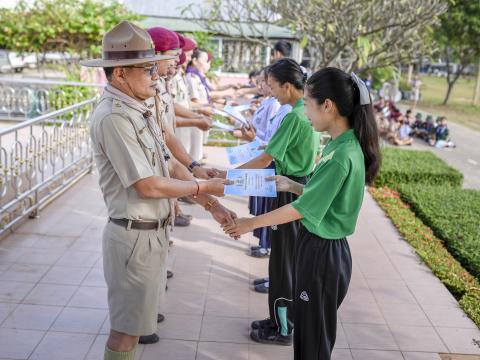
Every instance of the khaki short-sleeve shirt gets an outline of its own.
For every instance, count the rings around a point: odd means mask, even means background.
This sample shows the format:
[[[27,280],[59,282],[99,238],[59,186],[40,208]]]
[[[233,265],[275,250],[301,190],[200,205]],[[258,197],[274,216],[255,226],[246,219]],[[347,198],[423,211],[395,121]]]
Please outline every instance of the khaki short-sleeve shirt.
[[[190,102],[190,98],[188,90],[188,86],[185,74],[179,71],[172,80],[172,95],[174,99],[174,102],[179,104],[189,109],[191,106]]]
[[[168,199],[143,199],[139,197],[133,186],[139,180],[153,176],[164,176],[159,159],[156,149],[153,137],[147,126],[147,121],[140,112],[129,107],[121,101],[106,98],[102,100],[95,109],[91,117],[91,135],[96,163],[99,174],[99,183],[108,211],[109,217],[117,218],[153,220],[161,220],[167,218],[170,211]]]
[[[188,88],[190,99],[196,99],[200,101],[201,102],[208,102],[208,95],[206,90],[201,80],[197,75],[190,73],[188,73],[186,77],[188,86]]]

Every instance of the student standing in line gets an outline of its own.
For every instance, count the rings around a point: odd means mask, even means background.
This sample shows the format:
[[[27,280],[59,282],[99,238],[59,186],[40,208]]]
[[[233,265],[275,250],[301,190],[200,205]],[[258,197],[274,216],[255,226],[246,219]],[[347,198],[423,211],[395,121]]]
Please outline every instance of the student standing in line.
[[[294,360],[330,360],[336,337],[337,311],[347,292],[352,272],[352,260],[346,237],[354,232],[364,194],[364,186],[373,182],[381,163],[377,128],[367,87],[355,74],[349,75],[337,68],[326,68],[312,75],[306,86],[305,103],[306,113],[316,131],[328,131],[332,138],[323,151],[323,155],[312,176],[305,186],[282,176],[276,176],[277,190],[299,194],[298,200],[258,217],[237,219],[235,223],[222,227],[229,235],[236,238],[258,227],[289,223],[301,219],[302,229],[294,241],[295,247],[294,288],[295,327],[294,337]],[[272,239],[272,249],[276,239]]]
[[[255,126],[255,121],[253,121],[255,128],[246,129],[242,131],[245,135],[247,140],[252,141],[257,137],[267,144],[276,132],[286,115],[292,110],[292,106],[287,103],[280,105],[277,99],[273,96],[270,88],[268,85],[268,67],[266,67],[258,80],[259,84],[263,84],[262,88],[266,98],[263,102],[272,101],[276,104],[275,107],[276,112],[272,115],[268,115],[267,123],[262,127]],[[255,229],[253,233],[255,237],[259,238],[259,245],[251,246],[250,250],[253,257],[264,257],[269,256],[270,248],[269,227]],[[250,200],[250,214],[257,216],[270,211],[271,202],[269,198],[261,197],[254,197],[255,201]],[[269,276],[256,279],[254,279],[253,284],[255,291],[261,293],[269,293]],[[276,168],[273,161],[268,168]]]
[[[262,169],[268,167],[274,160],[276,175],[283,175],[299,183],[305,184],[314,167],[314,162],[319,144],[319,134],[315,132],[305,114],[304,108],[303,91],[307,76],[302,70],[298,63],[291,59],[281,59],[268,68],[268,83],[273,95],[281,105],[290,104],[293,108],[284,118],[262,154],[238,168],[245,169]],[[271,241],[271,251],[269,261],[269,289],[268,294],[269,312],[270,318],[252,322],[251,338],[257,342],[269,344],[286,345],[292,345],[293,315],[292,303],[293,299],[293,257],[295,240],[300,226],[299,220],[269,228],[269,237]],[[297,199],[297,195],[290,192],[278,192],[276,198],[271,198],[269,208],[276,209],[288,204]]]

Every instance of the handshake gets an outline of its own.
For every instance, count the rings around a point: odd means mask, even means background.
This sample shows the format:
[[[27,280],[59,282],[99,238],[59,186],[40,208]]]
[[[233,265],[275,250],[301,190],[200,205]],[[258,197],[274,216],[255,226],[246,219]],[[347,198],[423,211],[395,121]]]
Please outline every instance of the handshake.
[[[243,233],[244,234],[254,230],[255,228],[265,226],[258,223],[258,217],[242,218],[238,218],[235,213],[230,212],[228,216],[216,217],[212,210],[212,214],[222,228],[225,233],[237,241]],[[300,195],[303,191],[303,185],[295,182],[287,177],[277,175],[267,178],[268,181],[276,181],[276,188],[277,192],[291,192]],[[225,177],[226,173],[217,170],[217,175],[219,178],[212,180],[221,186],[229,183],[225,180],[220,179]]]

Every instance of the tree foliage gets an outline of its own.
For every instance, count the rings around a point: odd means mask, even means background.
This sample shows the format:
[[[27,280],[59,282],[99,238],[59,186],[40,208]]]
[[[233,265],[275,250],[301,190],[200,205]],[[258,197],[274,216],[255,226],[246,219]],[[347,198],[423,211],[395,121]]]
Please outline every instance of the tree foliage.
[[[439,45],[441,50],[440,54],[444,57],[447,63],[447,77],[448,89],[443,104],[447,104],[454,85],[467,66],[474,64],[480,59],[480,1],[476,0],[453,0],[449,5],[448,11],[440,17],[440,21],[434,32],[434,39]],[[455,63],[458,65],[456,71],[452,71],[450,64]]]
[[[288,27],[299,37],[301,45],[307,49],[312,61],[313,67],[337,66],[345,70],[366,71],[376,68],[385,67],[402,62],[408,62],[424,54],[432,44],[424,39],[437,21],[437,17],[447,10],[447,0],[260,0],[212,0],[210,7],[200,9],[190,6],[189,11],[211,31],[222,32],[233,26],[245,38],[254,41],[267,42],[268,26],[259,26],[259,24],[272,24]],[[245,24],[249,24],[247,35]]]
[[[101,42],[103,34],[122,20],[139,20],[138,16],[127,11],[122,5],[115,1],[75,0],[36,0],[32,3],[26,0],[22,0],[12,9],[0,8],[0,48],[4,48],[21,53],[44,53],[49,51],[73,53],[85,56],[99,55],[101,51]]]

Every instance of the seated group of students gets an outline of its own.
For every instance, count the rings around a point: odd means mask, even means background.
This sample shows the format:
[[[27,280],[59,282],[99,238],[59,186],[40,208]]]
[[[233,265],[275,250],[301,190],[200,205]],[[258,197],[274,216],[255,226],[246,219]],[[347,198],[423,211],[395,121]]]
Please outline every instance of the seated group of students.
[[[435,122],[432,115],[427,115],[424,120],[422,113],[417,112],[414,118],[411,108],[404,113],[400,111],[393,101],[386,101],[381,97],[374,104],[375,115],[379,130],[380,135],[392,144],[400,146],[412,145],[415,137],[425,141],[431,146],[438,148],[452,148],[456,147],[450,136],[450,132],[447,124],[447,120],[445,116],[438,116]]]

